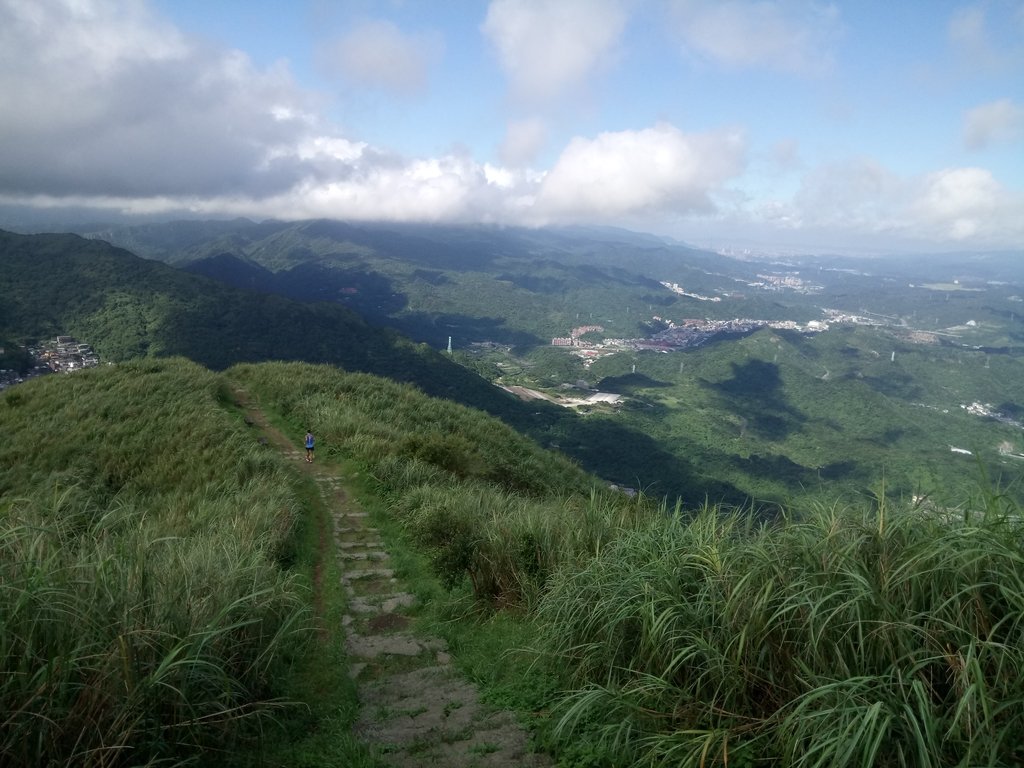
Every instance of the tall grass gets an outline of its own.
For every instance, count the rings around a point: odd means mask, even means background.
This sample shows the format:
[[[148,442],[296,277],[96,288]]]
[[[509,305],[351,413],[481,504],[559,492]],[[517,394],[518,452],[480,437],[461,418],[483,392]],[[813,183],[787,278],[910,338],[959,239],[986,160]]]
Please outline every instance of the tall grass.
[[[550,577],[567,562],[591,558],[618,535],[620,530],[649,512],[642,504],[626,502],[615,494],[595,491],[588,496],[578,495],[542,500],[525,497],[482,484],[424,484],[406,487],[392,497],[391,512],[412,534],[412,539],[430,554],[436,570],[450,587],[468,576],[474,595],[498,605],[533,606],[543,592]]]
[[[283,704],[279,696],[281,676],[309,633],[304,589],[281,567],[297,511],[284,466],[219,408],[217,377],[182,361],[132,364],[70,377],[54,377],[11,390],[17,397],[0,402],[0,423],[8,439],[0,450],[6,468],[0,477],[0,764],[102,766],[191,763],[257,738],[261,722]]]
[[[411,385],[396,383],[367,374],[347,373],[331,367],[289,363],[277,363],[235,366],[228,374],[235,380],[259,392],[260,397],[302,432],[311,425],[318,434],[318,451],[340,453],[373,467],[390,456],[414,458],[442,470],[456,480],[480,480],[511,492],[536,497],[573,492],[588,492],[594,481],[564,456],[539,449],[537,445],[497,419],[451,401],[428,397]]]
[[[297,440],[309,423],[318,428],[325,448],[364,464],[395,518],[407,527],[449,585],[467,580],[476,595],[495,605],[534,609],[541,658],[564,675],[565,695],[553,703],[554,733],[567,753],[603,765],[927,766],[1024,764],[1024,525],[1009,495],[990,494],[971,504],[972,514],[892,506],[882,494],[868,506],[819,505],[766,522],[747,512],[708,506],[687,516],[594,488],[571,464],[539,450],[493,421],[406,388],[318,367],[237,368],[231,373],[269,398],[293,421]],[[596,747],[580,754],[582,742]]]
[[[742,517],[708,509],[689,523],[667,518],[622,536],[592,560],[557,574],[538,613],[549,650],[570,670],[573,688],[560,705],[560,731],[567,740],[583,732],[600,742],[615,764],[675,765],[920,766],[1020,764],[1024,757],[1024,533],[1019,516],[984,515],[950,518],[918,510],[885,508],[873,511],[818,507],[802,520],[759,526]]]
[[[395,516],[429,553],[438,575],[449,587],[468,579],[475,595],[497,605],[532,605],[541,593],[548,578],[563,561],[589,556],[615,537],[620,528],[652,513],[647,504],[595,486],[595,482],[562,456],[543,450],[496,419],[448,401],[429,398],[408,385],[399,385],[363,374],[350,374],[323,367],[286,364],[236,367],[229,373],[270,400],[296,425],[313,425],[320,436],[319,446],[363,463]]]

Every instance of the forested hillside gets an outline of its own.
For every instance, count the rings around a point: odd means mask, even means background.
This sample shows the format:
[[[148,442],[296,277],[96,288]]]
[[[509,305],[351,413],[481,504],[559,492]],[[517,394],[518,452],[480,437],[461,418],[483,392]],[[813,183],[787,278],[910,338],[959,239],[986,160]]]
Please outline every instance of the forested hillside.
[[[411,337],[442,347],[451,335],[459,348],[480,340],[522,346],[545,344],[580,324],[600,323],[611,337],[648,336],[653,314],[678,322],[684,318],[787,320],[802,322],[821,318],[823,306],[851,313],[868,312],[923,329],[940,330],[973,319],[979,325],[975,343],[1020,346],[1021,331],[1013,326],[1014,304],[1020,301],[1020,253],[1009,252],[866,258],[817,255],[743,260],[652,236],[611,228],[518,228],[322,221],[183,221],[82,231],[138,253],[237,285],[310,301],[328,301],[355,308],[365,317],[397,327]],[[1010,321],[1010,335],[981,333],[985,326],[1004,327]],[[789,289],[771,280],[797,278]],[[682,286],[684,295],[667,288],[663,281]]]
[[[354,370],[368,370],[402,380],[416,381],[425,388],[445,386],[461,378],[460,385],[469,388],[474,377],[460,376],[461,369],[389,332],[367,325],[357,314],[337,305],[304,304],[268,295],[230,289],[223,284],[148,261],[106,243],[70,235],[22,235],[0,232],[0,284],[4,288],[0,314],[0,334],[22,338],[43,338],[64,332],[89,340],[105,360],[118,361],[146,355],[183,355],[216,370],[244,360],[290,359],[333,363]]]
[[[544,446],[555,446],[610,482],[648,488],[653,495],[744,502],[747,496],[729,484],[702,476],[685,460],[670,454],[645,434],[606,418],[587,419],[548,403],[523,403],[426,345],[413,343],[392,331],[371,326],[345,307],[323,303],[307,303],[235,288],[144,259],[109,244],[72,235],[20,235],[0,232],[0,336],[22,341],[67,333],[91,344],[105,361],[120,361],[139,356],[184,356],[211,368],[222,369],[236,363],[275,360],[321,362],[414,384],[426,393],[479,408],[502,419]]]
[[[482,341],[523,346],[546,343],[579,324],[597,322],[605,325],[612,336],[634,336],[646,333],[650,313],[679,303],[679,298],[659,283],[662,279],[685,283],[692,291],[711,290],[723,279],[751,274],[750,268],[710,253],[623,230],[574,228],[533,230],[518,228],[431,226],[330,221],[280,222],[177,222],[91,231],[89,235],[106,239],[146,257],[158,259],[235,285],[277,293],[305,301],[327,301],[349,306],[366,317],[399,329],[412,338],[443,346],[451,335],[458,347]],[[781,316],[773,302],[753,300],[749,311],[766,316]],[[725,318],[718,307],[708,305],[704,311]]]

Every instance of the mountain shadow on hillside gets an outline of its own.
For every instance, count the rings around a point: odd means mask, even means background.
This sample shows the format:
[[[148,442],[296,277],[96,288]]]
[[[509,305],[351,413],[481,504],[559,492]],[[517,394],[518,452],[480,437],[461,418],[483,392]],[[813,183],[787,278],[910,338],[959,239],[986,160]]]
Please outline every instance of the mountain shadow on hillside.
[[[564,280],[554,277],[523,274],[502,273],[495,276],[496,280],[508,282],[533,293],[546,294],[561,294],[567,289],[568,283]]]
[[[922,398],[925,390],[915,381],[913,376],[903,372],[895,371],[884,377],[867,376],[862,379],[874,390],[887,397],[913,402]]]
[[[702,386],[717,393],[720,402],[719,407],[725,412],[731,412],[743,419],[746,427],[759,436],[769,440],[780,441],[799,429],[806,420],[805,416],[788,403],[784,390],[784,384],[777,364],[755,359],[742,363],[731,363],[732,377],[719,382],[700,381]]]
[[[459,348],[476,342],[491,342],[516,347],[532,347],[545,342],[531,333],[509,327],[503,317],[479,317],[461,314],[408,313],[395,318],[381,318],[380,322],[419,342],[428,344],[438,349],[446,348],[449,336]]]
[[[423,269],[417,269],[412,272],[412,277],[416,280],[422,281],[436,287],[452,283],[452,281],[443,271]]]
[[[650,435],[608,419],[574,419],[568,431],[565,424],[555,425],[544,445],[557,448],[578,460],[585,469],[619,485],[634,488],[653,498],[666,498],[671,504],[679,497],[687,506],[698,505],[707,500],[741,508],[749,503],[749,496],[729,483],[701,474],[700,468],[664,449]]]
[[[789,487],[813,488],[823,482],[860,480],[866,482],[867,476],[853,461],[834,462],[817,467],[800,464],[783,455],[762,455],[754,454],[748,457],[734,456],[728,458],[733,467],[745,473],[774,482],[780,482]]]
[[[275,272],[251,263],[231,254],[224,253],[193,262],[185,267],[186,271],[207,276],[238,288],[277,294],[303,302],[327,301],[342,304],[369,318],[384,318],[403,309],[408,303],[408,297],[395,289],[392,281],[383,274],[363,268],[328,267],[316,262],[300,263],[289,269]]]

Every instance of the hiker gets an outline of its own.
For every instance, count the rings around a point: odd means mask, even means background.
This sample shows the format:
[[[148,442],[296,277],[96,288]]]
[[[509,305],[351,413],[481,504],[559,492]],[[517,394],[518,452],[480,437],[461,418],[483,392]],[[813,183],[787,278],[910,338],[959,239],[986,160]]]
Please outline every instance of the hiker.
[[[306,462],[313,463],[315,441],[311,429],[307,431],[305,436]]]

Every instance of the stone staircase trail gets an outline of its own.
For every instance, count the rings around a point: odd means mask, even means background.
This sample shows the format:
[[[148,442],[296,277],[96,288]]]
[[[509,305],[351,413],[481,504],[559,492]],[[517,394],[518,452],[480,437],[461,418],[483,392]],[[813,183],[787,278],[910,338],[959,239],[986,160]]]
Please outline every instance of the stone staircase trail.
[[[266,439],[313,476],[332,515],[334,554],[341,562],[342,584],[348,596],[348,610],[343,620],[350,675],[356,682],[362,707],[355,729],[357,735],[372,747],[384,764],[398,768],[433,766],[447,768],[548,768],[554,764],[546,755],[530,752],[528,735],[511,713],[488,708],[481,702],[477,688],[458,675],[444,640],[417,632],[413,612],[417,598],[405,590],[389,564],[389,556],[377,530],[369,525],[367,515],[347,493],[337,467],[319,462],[305,463],[305,452],[269,424],[243,392],[236,392],[240,405],[247,410],[247,423],[259,428]]]

